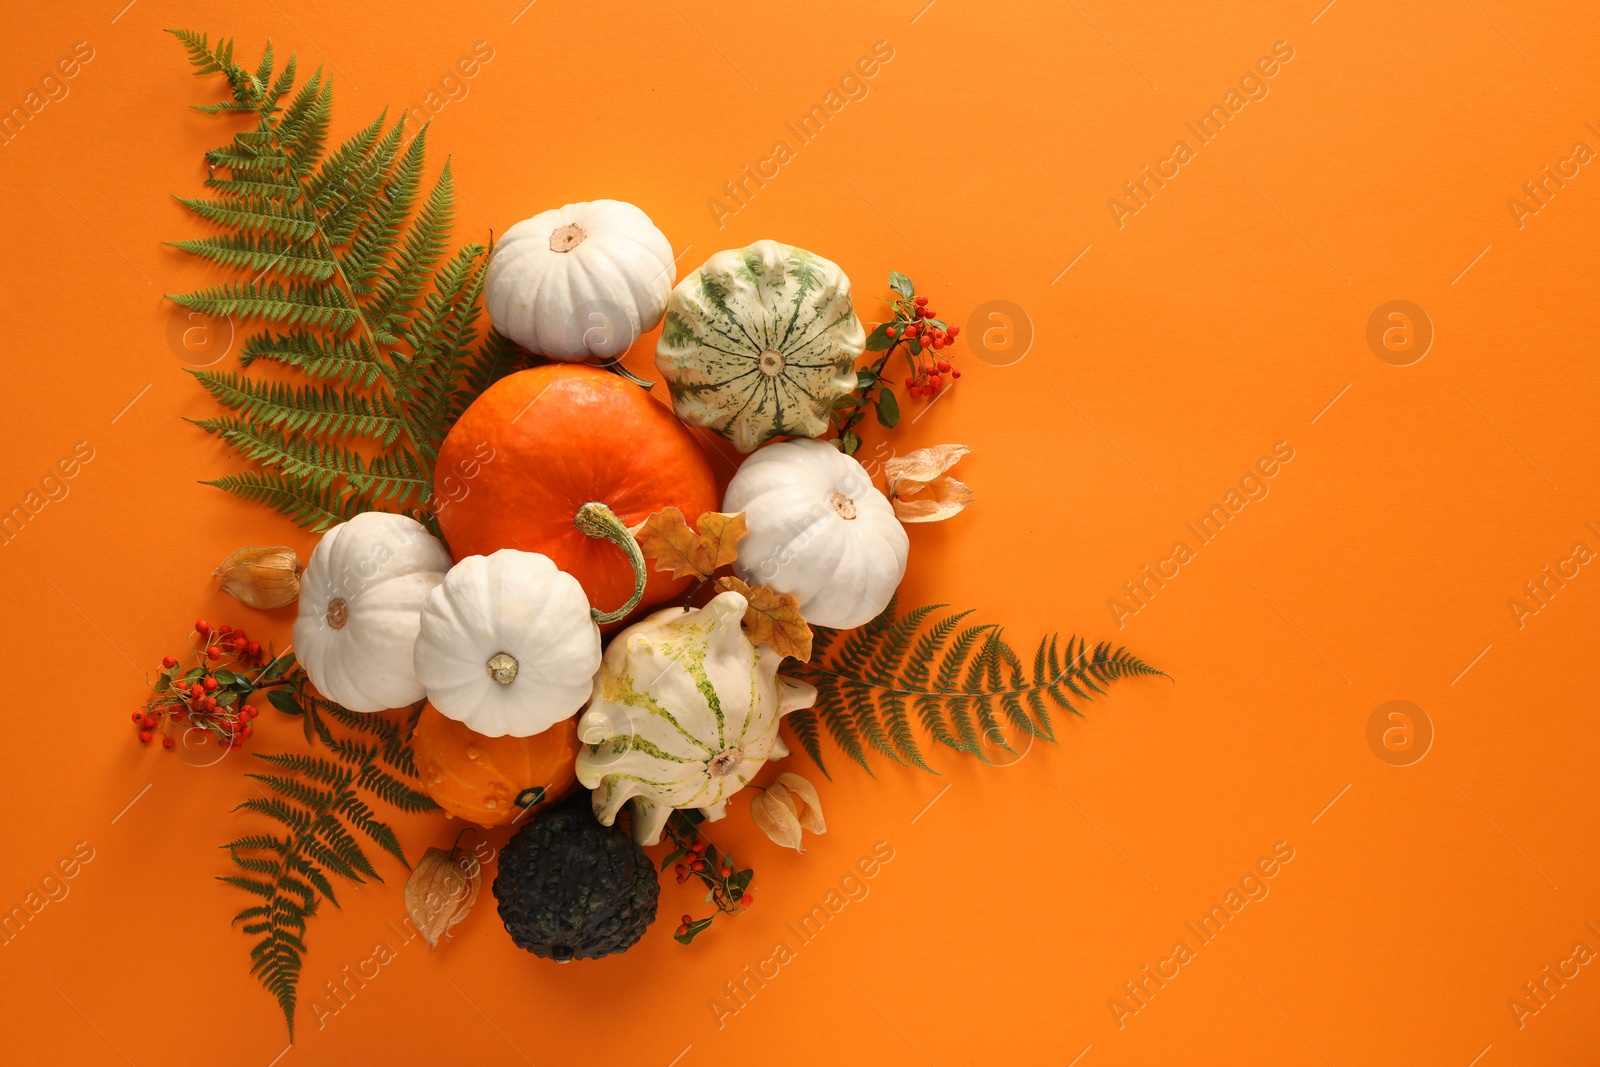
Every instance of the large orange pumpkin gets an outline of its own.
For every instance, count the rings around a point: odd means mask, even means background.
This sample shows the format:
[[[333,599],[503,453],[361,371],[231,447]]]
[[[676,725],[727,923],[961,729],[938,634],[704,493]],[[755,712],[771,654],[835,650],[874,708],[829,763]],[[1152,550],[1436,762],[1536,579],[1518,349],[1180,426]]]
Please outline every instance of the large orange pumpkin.
[[[720,505],[720,495],[711,465],[690,430],[639,386],[606,371],[582,365],[555,364],[517,372],[492,385],[464,412],[441,445],[434,472],[439,525],[456,560],[508,548],[541,553],[579,580],[595,609],[609,612],[625,604],[635,591],[635,574],[626,555],[616,545],[581,532],[573,521],[585,503],[603,502],[630,528],[667,506],[676,506],[691,521]],[[683,594],[689,582],[651,569],[640,605],[641,610]]]
[[[564,721],[532,737],[485,737],[426,704],[413,733],[413,752],[424,791],[448,813],[485,827],[498,826],[543,809],[562,799],[576,787],[575,759],[580,747],[575,719]]]

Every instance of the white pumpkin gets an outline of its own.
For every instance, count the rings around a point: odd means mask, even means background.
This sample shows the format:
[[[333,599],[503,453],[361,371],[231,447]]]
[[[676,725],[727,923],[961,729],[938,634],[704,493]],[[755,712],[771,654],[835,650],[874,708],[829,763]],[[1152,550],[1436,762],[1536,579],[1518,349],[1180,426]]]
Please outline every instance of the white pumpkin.
[[[412,650],[418,632],[422,603],[450,569],[451,561],[445,546],[413,518],[392,514],[368,511],[330,529],[319,541],[302,576],[298,615],[292,631],[296,657],[321,694],[353,711],[374,712],[413,704],[425,695],[412,667]]]
[[[601,637],[587,597],[577,579],[560,569],[545,555],[504,548],[488,556],[470,556],[457,563],[424,602],[414,653],[415,673],[435,709],[487,737],[530,737],[574,716],[588,698],[601,657]]]
[[[677,274],[670,242],[639,207],[615,200],[599,200],[546,211],[512,226],[495,245],[485,279],[484,303],[495,329],[530,351],[566,362],[619,356],[660,321]]]
[[[859,462],[827,443],[814,440],[793,440],[765,446],[746,459],[728,486],[723,511],[744,512],[750,533],[740,542],[735,570],[743,580],[795,596],[807,621],[831,628],[852,628],[868,622],[886,608],[906,571],[909,540],[891,505]]]
[[[585,746],[575,761],[578,780],[593,791],[593,808],[602,824],[611,825],[624,802],[633,801],[632,834],[642,844],[656,844],[672,809],[698,807],[711,821],[723,817],[728,798],[750,782],[767,760],[789,754],[778,733],[780,715],[813,705],[818,693],[811,685],[777,676],[782,657],[765,645],[753,646],[741,630],[747,600],[739,593],[728,590],[698,609],[666,608],[617,634],[606,650],[589,706],[579,721],[579,737]]]

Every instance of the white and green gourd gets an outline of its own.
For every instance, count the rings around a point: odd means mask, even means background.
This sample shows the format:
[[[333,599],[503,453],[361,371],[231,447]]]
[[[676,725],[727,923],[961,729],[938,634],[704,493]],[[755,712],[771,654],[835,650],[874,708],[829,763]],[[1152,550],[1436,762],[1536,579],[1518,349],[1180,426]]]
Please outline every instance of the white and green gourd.
[[[584,745],[575,762],[578,780],[592,791],[593,810],[601,823],[611,826],[624,803],[632,802],[632,834],[641,844],[656,844],[673,809],[698,807],[710,821],[723,817],[728,799],[753,779],[768,759],[789,755],[779,733],[780,716],[813,705],[818,692],[809,684],[780,677],[776,672],[783,657],[766,645],[752,645],[740,626],[747,604],[741,594],[727,590],[699,609],[667,608],[620,632],[605,652],[588,708],[579,719],[578,733]]]
[[[837,265],[806,250],[764,239],[742,249],[718,252],[671,291],[656,360],[680,420],[724,435],[739,451],[749,453],[774,436],[816,437],[826,432],[835,402],[851,394],[856,384],[855,364],[865,347],[865,333],[853,309],[849,279]]]

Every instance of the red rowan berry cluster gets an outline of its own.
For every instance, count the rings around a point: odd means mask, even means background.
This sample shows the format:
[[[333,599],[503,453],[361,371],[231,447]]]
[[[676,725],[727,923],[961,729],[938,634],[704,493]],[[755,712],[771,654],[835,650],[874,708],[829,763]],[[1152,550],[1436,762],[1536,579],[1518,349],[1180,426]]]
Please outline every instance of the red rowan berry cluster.
[[[684,809],[674,813],[667,823],[667,832],[676,847],[663,861],[662,870],[672,864],[676,880],[680,885],[696,877],[707,887],[706,902],[716,906],[717,911],[737,915],[755,903],[749,887],[754,875],[753,869],[738,869],[732,858],[722,853],[699,832],[699,823],[705,818],[695,809]],[[674,938],[685,945],[711,924],[716,912],[701,920],[685,914],[675,931]]]
[[[961,329],[959,325],[946,325],[929,305],[929,297],[920,295],[909,301],[902,299],[890,303],[897,317],[885,328],[885,335],[892,340],[899,340],[907,343],[907,358],[912,374],[904,379],[910,395],[919,398],[934,398],[961,376],[961,371],[953,367],[949,356],[940,356],[941,351],[953,345]]]
[[[960,325],[947,325],[930,305],[929,297],[917,294],[909,277],[892,270],[888,284],[894,295],[887,300],[891,313],[890,320],[878,324],[867,336],[864,350],[876,356],[869,365],[857,367],[855,390],[835,403],[832,421],[838,436],[836,446],[846,455],[855,455],[862,443],[855,429],[871,408],[881,426],[892,430],[900,420],[900,406],[885,368],[895,352],[903,347],[909,373],[903,380],[910,398],[934,399],[961,377],[961,371],[953,366],[954,353],[950,351],[961,331]]]
[[[252,722],[260,712],[245,700],[259,690],[289,683],[280,679],[292,663],[292,657],[272,657],[259,642],[252,640],[244,630],[225,625],[213,627],[204,618],[195,622],[192,652],[183,664],[173,656],[164,657],[150,698],[132,717],[140,743],[152,743],[160,732],[162,746],[170,751],[177,746],[176,732],[200,732],[191,740],[201,744],[211,736],[222,749],[239,748],[254,733]]]

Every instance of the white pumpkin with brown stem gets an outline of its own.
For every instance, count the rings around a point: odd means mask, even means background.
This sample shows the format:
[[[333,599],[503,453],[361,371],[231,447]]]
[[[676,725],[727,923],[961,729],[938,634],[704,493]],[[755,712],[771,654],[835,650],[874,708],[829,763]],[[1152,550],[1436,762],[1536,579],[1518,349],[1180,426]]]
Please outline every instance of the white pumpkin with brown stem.
[[[483,301],[496,330],[531,351],[563,361],[618,357],[661,320],[677,274],[670,242],[639,207],[621,201],[599,200],[546,211],[512,226],[496,244],[487,271]]]
[[[424,601],[449,570],[452,562],[444,545],[413,518],[394,514],[368,511],[330,529],[319,542],[301,579],[298,616],[292,630],[296,657],[317,689],[327,698],[353,711],[375,712],[408,705],[422,699],[424,691],[413,668],[412,657]]]
[[[746,459],[728,486],[723,511],[745,513],[749,533],[739,544],[735,570],[744,581],[794,596],[805,619],[812,624],[840,629],[856,627],[870,621],[886,608],[906,571],[910,541],[891,504],[859,462],[827,443],[814,440],[793,440],[767,445]]]

